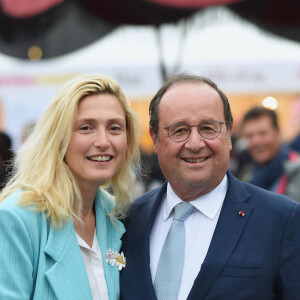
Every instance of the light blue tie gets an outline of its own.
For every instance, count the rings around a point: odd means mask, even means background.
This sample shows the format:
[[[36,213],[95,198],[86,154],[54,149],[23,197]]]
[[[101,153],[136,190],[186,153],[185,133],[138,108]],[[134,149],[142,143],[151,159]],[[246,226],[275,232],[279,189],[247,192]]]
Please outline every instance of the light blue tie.
[[[185,246],[185,232],[184,221],[192,212],[194,208],[190,203],[184,202],[176,205],[173,221],[163,246],[160,256],[154,283],[155,292],[158,300],[176,300],[178,297],[178,293],[181,279],[184,260]]]

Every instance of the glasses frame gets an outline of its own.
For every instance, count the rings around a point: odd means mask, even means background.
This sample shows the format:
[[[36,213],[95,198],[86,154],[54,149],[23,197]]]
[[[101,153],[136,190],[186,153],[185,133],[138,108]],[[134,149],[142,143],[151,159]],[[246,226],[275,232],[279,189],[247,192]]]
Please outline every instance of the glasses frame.
[[[211,120],[207,120],[202,122],[197,125],[189,125],[183,122],[182,124],[186,125],[189,127],[189,132],[188,136],[184,139],[179,141],[172,139],[172,137],[170,135],[169,129],[173,126],[177,124],[181,124],[182,123],[175,123],[165,127],[158,127],[167,130],[168,136],[171,140],[177,143],[180,143],[186,141],[190,136],[192,127],[198,127],[198,131],[201,137],[207,140],[211,140],[215,139],[219,136],[222,131],[222,125],[227,123],[227,121],[219,122],[221,121]],[[215,122],[219,124],[220,125],[220,129],[218,133],[215,137],[211,138],[207,138],[202,135],[200,130],[200,126],[205,123],[213,123],[211,122]]]

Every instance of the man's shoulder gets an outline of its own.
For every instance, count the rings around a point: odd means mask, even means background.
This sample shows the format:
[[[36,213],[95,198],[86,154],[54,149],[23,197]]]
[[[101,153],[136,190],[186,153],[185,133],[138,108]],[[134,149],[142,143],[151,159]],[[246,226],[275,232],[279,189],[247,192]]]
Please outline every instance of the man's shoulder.
[[[156,188],[147,192],[136,198],[134,200],[132,204],[132,206],[136,206],[141,205],[144,203],[146,203],[150,200],[148,199],[152,199],[158,195],[162,188],[163,187],[159,187],[157,188]]]
[[[130,207],[128,216],[127,217],[125,223],[138,220],[138,219],[143,218],[143,216],[149,215],[149,212],[156,209],[159,205],[163,196],[166,191],[166,183],[162,185],[162,186],[147,192],[144,194],[140,196],[135,199],[134,200]]]
[[[147,192],[140,196],[136,198],[135,198],[130,207],[130,215],[131,215],[140,211],[144,209],[149,209],[149,207],[157,198],[162,189],[162,187],[159,187]]]

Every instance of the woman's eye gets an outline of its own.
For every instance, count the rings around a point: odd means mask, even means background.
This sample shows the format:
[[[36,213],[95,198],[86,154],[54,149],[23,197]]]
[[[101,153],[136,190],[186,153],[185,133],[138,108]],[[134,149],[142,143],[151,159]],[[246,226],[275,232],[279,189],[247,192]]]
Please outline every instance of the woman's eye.
[[[114,125],[116,126],[111,126],[110,128],[110,132],[111,131],[116,133],[121,132],[122,128],[120,126]]]
[[[91,130],[90,126],[86,125],[82,125],[84,126],[80,126],[79,130],[82,131],[87,131]]]

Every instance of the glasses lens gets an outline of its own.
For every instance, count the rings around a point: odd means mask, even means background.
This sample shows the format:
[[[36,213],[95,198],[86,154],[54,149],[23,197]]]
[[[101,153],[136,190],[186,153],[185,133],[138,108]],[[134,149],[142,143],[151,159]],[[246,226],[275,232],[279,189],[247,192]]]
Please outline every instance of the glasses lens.
[[[174,141],[178,142],[183,141],[188,138],[190,133],[190,129],[188,125],[184,124],[175,124],[169,127],[169,137]]]
[[[216,138],[219,134],[221,130],[221,124],[215,121],[206,121],[208,122],[204,122],[199,125],[199,131],[202,137],[206,138],[207,139],[212,139]]]

